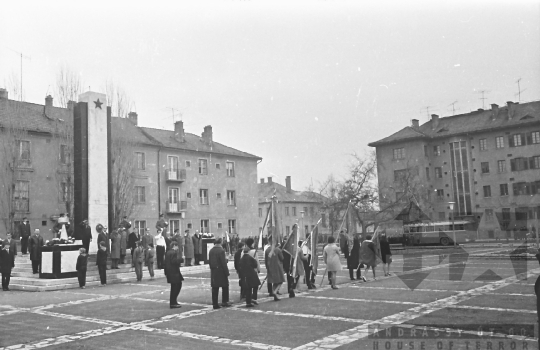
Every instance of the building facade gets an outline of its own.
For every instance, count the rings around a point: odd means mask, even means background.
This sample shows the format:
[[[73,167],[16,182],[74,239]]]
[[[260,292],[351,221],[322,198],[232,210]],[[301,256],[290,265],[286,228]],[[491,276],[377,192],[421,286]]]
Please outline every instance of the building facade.
[[[454,217],[476,222],[478,228],[477,233],[478,238],[517,238],[538,227],[536,218],[540,218],[540,101],[520,104],[509,102],[503,108],[493,103],[490,110],[480,110],[470,113],[442,118],[433,114],[428,122],[421,125],[414,118],[411,125],[386,138],[369,144],[377,150],[379,193],[381,200],[381,208],[388,207],[402,199],[412,199],[417,201],[424,212],[434,221],[448,220],[451,216],[449,202],[454,202]]]
[[[259,195],[258,208],[259,230],[257,233],[262,229],[271,201],[272,196],[277,196],[277,209],[279,220],[280,230],[286,235],[291,233],[293,225],[297,224],[302,228],[300,237],[304,239],[304,232],[308,233],[312,231],[320,218],[319,231],[320,234],[329,234],[330,230],[329,219],[327,211],[324,205],[324,198],[319,194],[307,191],[294,191],[291,187],[291,176],[286,176],[286,186],[273,182],[272,177],[268,177],[267,183],[263,177],[257,186]]]
[[[153,233],[160,214],[164,214],[172,230],[176,229],[209,232],[219,236],[226,232],[243,236],[249,236],[258,229],[258,219],[257,164],[262,158],[235,149],[214,141],[211,126],[206,126],[201,136],[185,133],[181,121],[175,123],[173,131],[139,127],[137,113],[130,113],[128,118],[112,118],[113,167],[131,169],[123,181],[113,180],[113,185],[118,187],[116,200],[128,207],[125,211],[134,228],[141,230],[149,227]],[[40,228],[45,240],[53,237],[52,229],[60,213],[73,213],[73,102],[66,108],[53,107],[53,97],[47,96],[45,105],[9,100],[6,90],[0,88],[0,145],[0,162],[2,166],[2,188],[14,187],[12,194],[5,190],[0,193],[2,203],[11,203],[0,208],[4,226],[0,232],[13,230],[23,217],[27,217],[32,229]],[[93,228],[98,223],[90,223]]]

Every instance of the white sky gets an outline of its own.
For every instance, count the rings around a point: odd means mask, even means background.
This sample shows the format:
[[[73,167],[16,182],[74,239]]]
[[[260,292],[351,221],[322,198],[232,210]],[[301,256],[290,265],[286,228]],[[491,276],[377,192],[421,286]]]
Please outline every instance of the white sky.
[[[312,180],[315,186],[329,175],[344,176],[350,153],[368,151],[367,143],[383,138],[410,124],[410,118],[427,122],[426,105],[430,111],[444,117],[452,114],[450,103],[456,101],[457,113],[465,113],[482,107],[480,90],[487,90],[485,104],[517,101],[517,79],[521,78],[522,102],[540,99],[540,19],[538,1],[416,1],[313,1],[309,2],[241,1],[205,2],[116,1],[106,2],[10,1],[0,4],[0,86],[8,84],[11,75],[20,75],[20,52],[29,57],[23,60],[23,83],[26,101],[42,104],[47,93],[54,94],[55,74],[62,63],[78,71],[91,90],[104,92],[104,82],[108,79],[120,84],[135,102],[140,126],[173,129],[171,107],[182,110],[185,131],[201,135],[204,125],[213,125],[214,141],[263,157],[258,177],[274,176],[274,180],[284,184],[285,176],[291,175],[294,189],[303,190]]]

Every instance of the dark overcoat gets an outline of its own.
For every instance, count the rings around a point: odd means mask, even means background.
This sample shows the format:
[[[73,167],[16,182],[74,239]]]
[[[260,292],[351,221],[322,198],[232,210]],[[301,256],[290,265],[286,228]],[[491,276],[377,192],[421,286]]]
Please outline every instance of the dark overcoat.
[[[110,253],[110,249],[109,238],[107,234],[103,232],[100,232],[98,235],[97,246],[99,251],[100,243],[101,242],[105,242],[106,252],[108,254]]]
[[[137,247],[137,243],[140,239],[140,236],[134,231],[129,234],[129,238],[128,247],[132,249],[134,249]]]
[[[284,258],[281,249],[275,247],[273,254],[270,258],[270,253],[272,249],[271,245],[265,252],[265,265],[267,269],[267,282],[274,284],[285,283],[283,264]]]
[[[19,226],[19,233],[21,238],[30,237],[31,235],[30,225],[27,222],[26,224],[22,223]]]
[[[227,287],[229,284],[228,275],[229,277],[229,270],[227,265],[227,261],[225,251],[220,244],[216,244],[209,252],[209,264],[211,271],[211,287]]]
[[[121,242],[121,234],[117,231],[113,231],[113,233],[111,233],[111,250],[110,255],[111,253],[111,259],[119,259],[121,254],[121,246],[120,248]]]
[[[42,247],[44,244],[43,238],[39,235],[32,235],[29,241],[30,259],[34,261],[41,261]]]
[[[360,261],[360,245],[359,238],[355,237],[353,242],[353,246],[350,254],[347,259],[347,268],[350,269],[357,269],[359,265]],[[348,243],[347,246],[346,251],[348,251]]]
[[[199,255],[202,254],[202,236],[200,235],[195,235],[192,237],[194,253],[195,254]]]
[[[171,249],[166,253],[165,260],[165,273],[167,277],[167,282],[171,284],[179,284],[184,280],[182,275],[180,271],[180,266],[182,259],[178,257],[177,251]]]
[[[258,266],[257,262],[250,254],[246,253],[241,257],[239,264],[240,268],[240,274],[242,279],[243,287],[246,288],[253,288],[259,286],[261,283],[258,274],[257,270]]]
[[[101,266],[106,266],[107,264],[107,251],[101,250],[103,249],[98,249],[97,253],[96,264],[96,265]]]
[[[14,266],[14,260],[12,255],[9,250],[1,249],[0,250],[0,271],[2,274],[6,274],[11,272],[11,270]]]
[[[88,255],[86,254],[84,255],[79,255],[77,259],[76,266],[76,270],[82,272],[87,271],[87,265]]]

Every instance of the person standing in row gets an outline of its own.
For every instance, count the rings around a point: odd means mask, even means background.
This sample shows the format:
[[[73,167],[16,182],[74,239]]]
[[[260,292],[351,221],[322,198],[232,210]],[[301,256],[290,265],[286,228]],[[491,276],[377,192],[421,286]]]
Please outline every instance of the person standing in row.
[[[101,248],[101,243],[102,241],[105,247],[106,254],[109,255],[110,253],[109,235],[107,231],[107,227],[102,225],[103,224],[99,224],[97,225],[96,226],[96,230],[98,233],[98,237],[97,241],[98,247],[98,252]],[[108,268],[105,263],[105,269],[107,270],[110,268]],[[106,258],[105,261],[106,263]]]
[[[140,235],[136,229],[135,231],[131,232],[128,239],[128,247],[129,247],[131,251],[132,261],[131,266],[135,268],[134,252],[136,249],[138,245],[137,243],[140,242]]]
[[[77,278],[78,276],[79,285],[81,289],[85,289],[86,278],[87,266],[87,260],[88,256],[86,252],[85,248],[80,248],[79,251],[79,255],[76,264]]]
[[[40,236],[40,232],[39,228],[34,230],[34,235],[30,237],[29,243],[30,255],[30,259],[32,262],[33,275],[39,273],[40,265],[41,263],[42,247],[44,244],[43,238]]]
[[[349,276],[351,280],[362,279],[361,272],[361,268],[359,267],[360,261],[360,242],[359,238],[356,234],[353,239],[353,245],[349,255],[347,259],[347,267],[349,271]],[[349,245],[347,241],[346,250],[349,250]],[[354,277],[354,271],[356,268],[356,279]]]
[[[26,217],[25,216],[22,220],[21,224],[19,226],[19,235],[21,242],[21,251],[24,256],[28,253],[28,244],[29,238],[31,235],[31,231],[29,223]]]
[[[309,238],[308,236],[308,240],[306,243],[308,244],[305,244],[301,245],[301,250],[302,248],[303,253],[306,257],[306,260],[302,262],[304,267],[305,273],[305,282],[308,287],[308,289],[314,289],[316,288],[314,282],[314,276],[312,275],[311,258],[311,250],[309,246]]]
[[[367,275],[367,271],[371,266],[373,274],[373,279],[376,280],[375,268],[377,264],[376,258],[375,247],[374,243],[371,241],[372,235],[367,235],[365,240],[362,243],[360,249],[360,262],[366,266],[364,277],[368,276]]]
[[[194,264],[199,266],[200,262],[202,253],[202,237],[197,229],[195,233],[192,238],[194,250]]]
[[[9,291],[9,285],[11,276],[11,272],[14,267],[14,258],[11,253],[8,245],[4,241],[4,244],[0,243],[0,272],[2,276],[2,287],[3,291]]]
[[[107,278],[106,274],[107,266],[107,251],[106,244],[104,241],[100,241],[102,242],[99,242],[99,248],[97,254],[96,264],[98,268],[101,284],[102,287],[106,285],[107,283]]]
[[[153,243],[153,237],[150,233],[150,229],[148,228],[146,228],[144,233],[142,237],[141,238],[142,245],[145,250],[148,249],[148,245],[149,243]]]
[[[143,275],[143,270],[144,255],[145,251],[142,245],[142,241],[137,241],[137,247],[134,252],[133,259],[137,280],[139,283],[142,279]]]
[[[166,240],[162,233],[162,230],[158,229],[157,234],[154,238],[156,254],[157,258],[157,269],[163,269],[164,267],[164,262],[166,247]]]
[[[13,264],[14,266],[15,258],[17,255],[17,246],[15,241],[12,237],[12,234],[9,232],[8,231],[6,241],[5,239],[4,244],[8,246],[10,254],[11,254],[13,260]]]
[[[167,278],[167,282],[171,284],[170,295],[170,308],[181,308],[181,305],[178,303],[177,298],[181,290],[182,286],[183,277],[180,271],[180,266],[182,261],[178,254],[178,243],[175,241],[171,241],[171,249],[166,253],[165,262],[165,274]]]
[[[121,236],[117,229],[114,229],[111,233],[110,237],[111,243],[111,253],[110,251],[111,257],[111,269],[119,269],[118,265],[119,263],[121,253],[120,244]]]
[[[154,263],[155,251],[153,245],[153,243],[149,243],[149,247],[148,248],[144,253],[145,263],[148,269],[151,279],[155,278],[154,277]]]
[[[267,283],[272,286],[272,294],[276,302],[280,299],[277,297],[278,291],[281,286],[285,281],[284,276],[283,262],[284,258],[282,252],[278,247],[274,247],[272,252],[272,238],[270,235],[269,240],[270,246],[265,252],[265,264],[267,271]]]
[[[268,278],[266,278],[266,283],[269,297],[273,297],[273,288],[272,283],[268,281]],[[267,242],[266,243],[264,246],[263,250],[266,258],[267,251],[272,248],[271,247],[267,238],[266,238],[262,240]],[[264,284],[264,281],[263,282]]]
[[[383,264],[383,270],[385,274],[385,276],[390,276],[390,265],[392,261],[392,254],[391,252],[389,243],[385,234],[382,234],[380,240],[381,256]]]
[[[215,241],[214,246],[209,253],[209,263],[211,272],[212,301],[214,310],[223,307],[228,307],[232,305],[229,301],[229,282],[228,278],[229,274],[225,252],[222,246],[222,239],[218,237]],[[222,302],[220,307],[218,301],[220,287],[222,290]]]
[[[189,233],[189,230],[185,230],[184,243],[185,241],[184,250],[184,256],[186,265],[184,266],[192,266],[192,262],[194,255],[194,247],[192,238]]]
[[[80,226],[81,226],[81,236],[82,244],[85,249],[87,253],[89,253],[89,249],[90,243],[92,240],[92,232],[87,219],[83,220]]]
[[[239,279],[240,293],[240,301],[244,300],[246,295],[244,287],[243,287],[241,271],[240,266],[240,260],[243,254],[244,246],[243,242],[238,244],[238,249],[235,253],[234,258],[234,266],[237,273]]]
[[[177,243],[178,247],[178,248],[176,251],[180,260],[181,258],[183,263],[183,253],[184,239],[180,233],[179,229],[175,229],[174,234],[174,235],[171,239],[171,241],[175,241]]]
[[[240,260],[240,266],[242,287],[244,288],[246,297],[246,307],[253,307],[254,305],[258,305],[257,296],[258,287],[261,283],[258,274],[260,271],[260,267],[258,261],[254,257],[256,251],[252,247],[254,241],[252,238],[248,238],[243,251],[244,253]]]
[[[339,257],[339,250],[338,246],[334,243],[335,241],[334,237],[330,236],[328,239],[328,243],[324,249],[323,255],[323,259],[327,267],[328,277],[331,283],[331,289],[338,289],[336,282],[337,272],[342,269],[341,264]]]
[[[120,228],[118,231],[120,235],[120,264],[125,264],[125,258],[127,254],[128,236],[128,229],[124,228]]]

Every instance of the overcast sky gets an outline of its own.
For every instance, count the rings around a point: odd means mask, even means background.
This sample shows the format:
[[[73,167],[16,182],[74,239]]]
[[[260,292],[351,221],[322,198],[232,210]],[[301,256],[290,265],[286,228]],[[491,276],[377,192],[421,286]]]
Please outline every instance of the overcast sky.
[[[284,183],[285,176],[291,175],[294,189],[303,190],[312,182],[316,186],[332,173],[339,177],[344,176],[351,152],[369,153],[368,143],[385,137],[410,124],[411,118],[427,122],[427,111],[444,116],[452,115],[451,103],[455,102],[456,114],[469,112],[490,104],[518,100],[517,79],[521,78],[522,102],[540,99],[540,19],[538,1],[392,2],[340,1],[284,2],[243,1],[162,3],[158,1],[130,2],[37,2],[7,1],[0,6],[0,85],[9,85],[10,76],[20,74],[20,51],[23,55],[23,86],[26,101],[42,104],[47,93],[54,95],[55,75],[61,65],[66,64],[79,73],[91,90],[104,92],[104,82],[109,79],[122,86],[136,104],[140,126],[173,129],[172,106],[182,112],[185,131],[200,135],[205,125],[213,125],[214,141],[263,157],[258,169],[258,178],[272,176],[276,182]],[[480,90],[487,90],[483,102]]]

